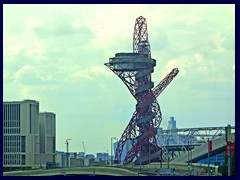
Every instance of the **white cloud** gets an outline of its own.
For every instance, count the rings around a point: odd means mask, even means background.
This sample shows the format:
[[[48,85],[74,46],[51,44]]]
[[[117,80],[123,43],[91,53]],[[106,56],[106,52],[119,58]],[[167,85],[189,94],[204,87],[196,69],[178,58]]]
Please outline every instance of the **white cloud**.
[[[32,65],[26,64],[28,65],[25,65],[17,71],[15,72],[13,76],[13,80],[18,80],[24,78],[22,77],[26,75],[25,74],[31,73],[29,74],[34,73],[35,73],[35,69]]]
[[[176,60],[171,60],[167,63],[166,68],[168,73],[171,71],[173,71],[171,70],[178,67]]]
[[[37,47],[35,46],[31,48],[25,50],[25,54],[28,56],[33,56],[34,58],[40,56],[42,56],[45,52],[45,50],[40,47]]]
[[[105,78],[107,76],[112,76],[113,73],[109,70],[108,70],[103,67],[97,66],[93,66],[79,71],[77,71],[72,73],[71,77],[75,78],[73,79],[75,80],[79,78],[85,78],[91,80],[92,80],[98,76],[106,76],[101,78]]]
[[[24,47],[23,44],[18,44],[16,45],[12,45],[14,46],[7,47],[5,52],[11,55],[18,55],[19,53],[23,48]]]

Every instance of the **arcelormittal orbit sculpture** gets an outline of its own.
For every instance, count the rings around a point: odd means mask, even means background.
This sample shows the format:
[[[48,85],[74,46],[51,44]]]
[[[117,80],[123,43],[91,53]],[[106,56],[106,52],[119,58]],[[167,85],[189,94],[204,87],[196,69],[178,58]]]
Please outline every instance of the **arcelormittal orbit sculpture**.
[[[151,78],[151,73],[153,73],[156,60],[152,59],[151,56],[150,45],[148,39],[148,35],[146,19],[141,16],[136,19],[133,37],[133,53],[117,53],[114,57],[109,59],[109,63],[104,64],[111,70],[122,80],[136,100],[137,102],[135,111],[129,123],[123,133],[119,141],[115,154],[115,162],[120,162],[124,146],[127,140],[131,141],[132,148],[127,153],[122,164],[128,164],[133,162],[137,164],[140,163],[144,164],[148,162],[157,161],[159,157],[159,152],[160,148],[157,144],[156,137],[157,130],[161,122],[162,118],[160,107],[156,99],[178,73],[180,71],[175,67],[155,88]]]

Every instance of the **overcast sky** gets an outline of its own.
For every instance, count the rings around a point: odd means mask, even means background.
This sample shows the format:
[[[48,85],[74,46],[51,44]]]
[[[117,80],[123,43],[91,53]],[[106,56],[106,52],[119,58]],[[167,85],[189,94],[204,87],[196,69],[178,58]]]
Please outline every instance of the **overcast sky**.
[[[175,117],[178,128],[224,126],[229,123],[235,126],[235,5],[113,5],[65,5],[3,5],[3,97],[4,101],[16,101],[26,99],[32,99],[40,102],[40,112],[48,111],[56,113],[56,128],[57,142],[56,146],[58,150],[66,150],[65,140],[71,137],[70,146],[70,151],[83,151],[82,141],[84,141],[87,153],[110,152],[110,143],[111,137],[120,138],[135,109],[136,102],[127,88],[117,76],[103,65],[118,52],[132,52],[132,42],[135,19],[140,16],[144,16],[147,20],[149,39],[151,47],[152,58],[156,59],[157,64],[152,75],[155,85],[167,75],[175,66],[181,71],[158,98],[163,116],[161,127],[166,128],[171,115]]]

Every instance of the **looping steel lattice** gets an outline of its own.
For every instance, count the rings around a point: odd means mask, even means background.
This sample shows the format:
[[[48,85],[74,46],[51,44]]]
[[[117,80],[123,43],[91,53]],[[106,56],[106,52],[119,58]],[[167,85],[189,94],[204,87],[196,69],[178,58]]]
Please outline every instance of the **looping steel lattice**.
[[[158,160],[159,156],[158,152],[160,149],[157,144],[156,137],[157,130],[162,120],[162,116],[159,104],[156,99],[179,72],[177,68],[174,68],[158,85],[154,87],[154,84],[151,79],[151,74],[154,70],[154,66],[156,66],[156,60],[152,59],[151,56],[150,45],[148,39],[147,23],[145,17],[140,16],[136,20],[134,28],[133,41],[133,53],[117,53],[114,57],[109,59],[109,63],[104,64],[111,70],[122,80],[136,100],[137,101],[135,113],[134,112],[130,121],[124,131],[120,139],[116,150],[115,157],[115,162],[121,162],[121,158],[125,144],[129,140],[131,143],[131,149],[127,153],[122,164],[137,163],[142,163],[142,164]]]

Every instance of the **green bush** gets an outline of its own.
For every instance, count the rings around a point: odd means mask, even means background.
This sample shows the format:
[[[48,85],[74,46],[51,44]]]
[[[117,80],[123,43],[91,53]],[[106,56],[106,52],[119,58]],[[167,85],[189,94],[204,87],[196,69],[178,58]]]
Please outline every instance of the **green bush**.
[[[222,175],[223,176],[228,176],[228,156],[226,155],[225,154],[224,161],[223,165],[219,167],[219,171]],[[231,157],[231,176],[235,176],[235,155],[234,153]]]

